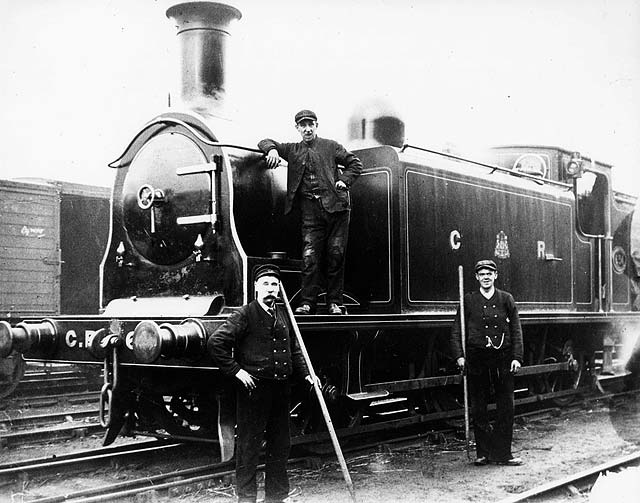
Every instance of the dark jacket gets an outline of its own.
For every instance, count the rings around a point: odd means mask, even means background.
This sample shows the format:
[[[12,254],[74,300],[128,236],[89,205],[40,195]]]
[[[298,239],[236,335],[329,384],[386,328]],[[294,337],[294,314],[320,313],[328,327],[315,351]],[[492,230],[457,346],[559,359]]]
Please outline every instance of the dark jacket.
[[[266,154],[274,147],[280,156],[288,162],[288,172],[287,193],[284,214],[290,213],[303,177],[305,167],[310,163],[314,166],[320,185],[324,190],[321,196],[322,205],[326,211],[331,213],[350,209],[350,199],[348,191],[338,191],[334,184],[341,179],[349,188],[362,171],[362,163],[354,154],[348,151],[340,144],[333,140],[318,137],[309,145],[303,141],[296,143],[282,143],[269,139],[264,139],[258,143],[259,149]],[[338,164],[344,167],[341,171],[338,167]]]
[[[486,299],[479,290],[474,291],[465,295],[464,300],[466,328],[466,348],[486,348],[489,338],[494,347],[510,352],[513,359],[523,362],[523,335],[516,304],[511,294],[496,288],[494,294],[490,299]],[[463,356],[461,339],[460,312],[459,307],[451,332],[451,346],[452,356],[456,359]]]
[[[302,378],[309,374],[301,351],[294,334],[290,334],[289,327],[282,309],[276,306],[276,321],[254,300],[230,315],[228,319],[214,331],[207,343],[210,354],[225,375],[234,376],[240,369],[244,369],[253,376],[260,378],[280,380],[288,379],[294,373]]]

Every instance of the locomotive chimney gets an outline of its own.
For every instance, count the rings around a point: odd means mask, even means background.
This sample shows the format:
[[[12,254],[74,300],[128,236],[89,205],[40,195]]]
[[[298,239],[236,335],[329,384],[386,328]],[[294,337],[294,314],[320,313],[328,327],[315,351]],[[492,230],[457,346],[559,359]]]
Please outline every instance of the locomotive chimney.
[[[170,7],[165,14],[175,22],[180,43],[181,57],[181,98],[184,106],[197,112],[219,116],[224,116],[223,110],[226,92],[225,85],[225,64],[230,25],[242,16],[239,10],[229,5],[211,2],[185,2]]]

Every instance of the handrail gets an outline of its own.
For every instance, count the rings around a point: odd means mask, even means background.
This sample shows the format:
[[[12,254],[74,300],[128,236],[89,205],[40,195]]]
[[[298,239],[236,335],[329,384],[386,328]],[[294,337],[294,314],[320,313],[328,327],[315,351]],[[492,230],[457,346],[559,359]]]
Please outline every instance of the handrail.
[[[541,185],[546,183],[558,186],[570,190],[572,185],[565,183],[539,177],[525,173],[518,172],[510,169],[495,165],[493,165],[443,152],[429,149],[409,144],[404,144],[400,151],[403,152],[408,148],[426,152],[461,161],[481,166],[493,170],[492,172],[499,171],[515,176],[532,180]]]
[[[115,168],[119,168],[123,166],[117,164],[125,157],[125,155],[133,144],[141,135],[145,131],[150,127],[159,124],[163,124],[178,125],[184,127],[200,141],[211,146],[233,148],[244,150],[257,153],[264,153],[260,150],[234,144],[226,144],[218,142],[212,142],[203,136],[187,123],[181,120],[167,117],[154,119],[143,126],[133,138],[122,154],[115,160],[108,164],[109,167]]]

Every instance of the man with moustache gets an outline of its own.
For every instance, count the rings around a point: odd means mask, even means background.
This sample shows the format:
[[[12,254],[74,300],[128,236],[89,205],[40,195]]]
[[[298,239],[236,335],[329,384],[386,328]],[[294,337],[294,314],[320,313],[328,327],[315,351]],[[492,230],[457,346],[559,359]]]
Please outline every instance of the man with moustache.
[[[522,465],[522,460],[513,456],[511,451],[514,411],[514,376],[520,368],[523,358],[523,337],[517,307],[511,294],[494,287],[498,274],[494,260],[479,260],[475,266],[476,278],[481,288],[464,296],[464,315],[467,329],[466,354],[465,358],[461,342],[460,310],[458,310],[451,334],[451,345],[453,356],[460,370],[467,371],[477,457],[474,464],[480,466],[490,463],[512,466]],[[492,385],[495,391],[496,419],[494,425],[489,422],[487,407]]]
[[[317,137],[317,115],[312,110],[302,110],[294,116],[296,128],[303,140],[297,143],[280,143],[271,139],[264,139],[258,143],[259,149],[266,154],[267,166],[272,169],[279,165],[281,156],[288,162],[287,191],[284,214],[288,214],[294,206],[301,210],[303,250],[302,255],[302,279],[301,300],[295,314],[313,314],[316,308],[317,298],[326,284],[326,300],[329,315],[339,315],[346,313],[343,304],[344,266],[350,216],[350,200],[349,189],[364,168],[360,160],[336,141]]]
[[[313,383],[295,336],[290,329],[284,308],[275,304],[280,288],[280,269],[275,265],[267,264],[256,267],[253,274],[256,299],[229,316],[226,322],[216,329],[207,342],[209,352],[224,374],[236,379],[236,435],[236,481],[238,501],[242,503],[255,503],[257,495],[256,473],[263,438],[265,441],[265,503],[282,502],[289,494],[289,484],[286,466],[290,450],[289,414],[290,408],[290,378],[294,375],[302,377]]]

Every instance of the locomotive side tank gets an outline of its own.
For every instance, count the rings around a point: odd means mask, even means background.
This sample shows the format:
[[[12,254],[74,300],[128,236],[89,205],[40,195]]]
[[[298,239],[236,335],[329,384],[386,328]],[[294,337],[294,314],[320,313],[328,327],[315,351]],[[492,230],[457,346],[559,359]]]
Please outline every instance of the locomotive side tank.
[[[633,198],[611,192],[610,167],[561,148],[523,145],[496,148],[488,159],[474,160],[401,143],[402,132],[391,131],[389,144],[355,150],[366,168],[352,190],[353,208],[344,288],[350,316],[300,316],[298,322],[338,427],[381,428],[379,422],[395,426],[460,415],[459,391],[461,380],[448,353],[448,336],[458,300],[457,267],[463,265],[467,290],[474,287],[472,268],[478,258],[493,258],[499,263],[499,287],[512,291],[520,307],[525,339],[525,365],[518,376],[519,403],[547,400],[568,401],[606,367],[602,355],[604,334],[618,333],[620,323],[637,320],[630,295],[629,228]],[[0,324],[0,352],[20,351],[28,360],[65,361],[104,366],[105,380],[101,395],[101,420],[107,429],[105,444],[122,432],[219,441],[223,458],[232,455],[234,418],[229,384],[206,353],[206,340],[229,313],[253,297],[251,271],[256,264],[273,262],[282,268],[284,286],[294,300],[300,283],[300,243],[297,216],[283,217],[286,167],[268,170],[262,154],[247,140],[241,140],[225,116],[224,60],[230,24],[241,16],[235,8],[210,2],[188,2],[171,7],[166,14],[176,22],[183,58],[181,108],[162,113],[142,127],[112,167],[117,170],[112,199],[111,235],[102,265],[102,313],[93,317],[63,316],[30,319],[16,325]],[[292,417],[295,432],[306,435],[320,428],[320,416],[303,389],[296,392]],[[402,122],[392,116],[378,122],[393,130]]]
[[[347,289],[373,311],[408,312],[451,309],[458,300],[457,283],[451,281],[452,273],[459,264],[471,264],[477,256],[493,257],[499,264],[501,286],[514,293],[523,311],[629,311],[631,302],[628,277],[629,236],[628,223],[631,208],[613,208],[609,166],[581,158],[578,154],[554,147],[528,146],[495,148],[491,163],[471,162],[445,154],[406,145],[402,150],[382,146],[357,152],[367,166],[363,179],[353,189],[353,227],[359,234],[350,246],[347,271]],[[572,164],[580,164],[584,174],[575,180],[566,170]],[[473,275],[470,269],[465,281],[473,285]]]

